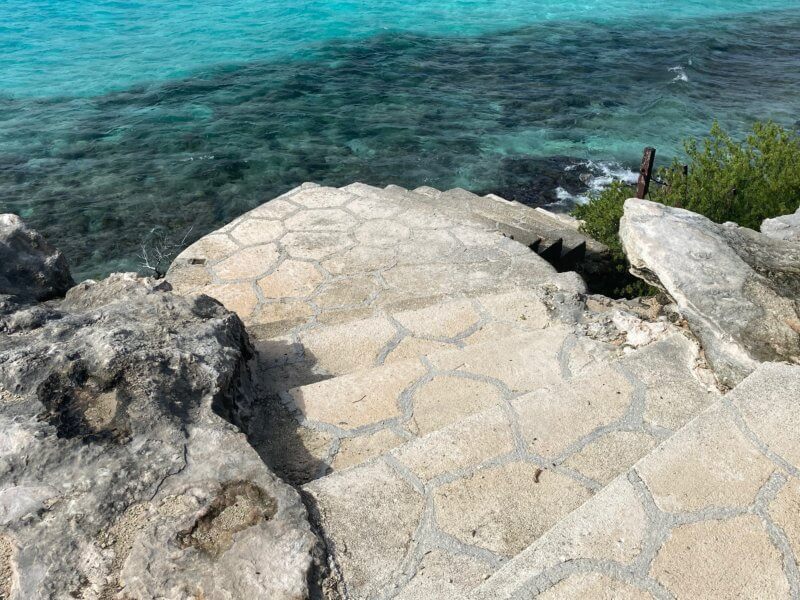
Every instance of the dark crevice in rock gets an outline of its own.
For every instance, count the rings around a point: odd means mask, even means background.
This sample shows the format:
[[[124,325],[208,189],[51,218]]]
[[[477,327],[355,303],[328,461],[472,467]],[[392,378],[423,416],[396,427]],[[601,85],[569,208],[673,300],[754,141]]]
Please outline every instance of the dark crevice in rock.
[[[125,408],[127,395],[118,381],[104,382],[91,376],[81,361],[75,361],[64,371],[51,373],[38,388],[37,393],[38,398],[47,411],[40,416],[56,428],[57,436],[66,439],[79,438],[86,442],[108,442],[123,443],[130,436],[130,428]]]

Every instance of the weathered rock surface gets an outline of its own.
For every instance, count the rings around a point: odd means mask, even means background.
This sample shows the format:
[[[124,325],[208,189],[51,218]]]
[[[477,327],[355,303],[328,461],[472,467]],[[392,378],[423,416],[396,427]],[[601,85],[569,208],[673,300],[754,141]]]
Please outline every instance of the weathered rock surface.
[[[99,283],[87,282],[71,289],[64,300],[0,317],[0,397],[0,597],[24,600],[36,598],[208,598],[306,598],[319,546],[298,494],[267,469],[236,424],[246,424],[252,410],[248,366],[252,351],[241,321],[208,296],[185,298],[169,293],[167,285],[121,273]]]
[[[792,214],[764,220],[761,225],[760,230],[764,235],[777,239],[800,242],[800,207],[796,212]]]
[[[52,246],[37,232],[28,228],[20,218],[13,214],[0,214],[0,295],[16,296],[21,300],[45,300],[64,295],[69,288],[74,284],[66,260],[60,251]]]
[[[634,273],[651,283],[664,289],[673,299],[704,347],[708,359],[721,381],[730,386],[738,383],[764,361],[781,361],[800,362],[800,244],[789,241],[777,240],[733,224],[718,225],[695,213],[642,200],[630,199],[625,203],[625,213],[620,225],[620,234]]]

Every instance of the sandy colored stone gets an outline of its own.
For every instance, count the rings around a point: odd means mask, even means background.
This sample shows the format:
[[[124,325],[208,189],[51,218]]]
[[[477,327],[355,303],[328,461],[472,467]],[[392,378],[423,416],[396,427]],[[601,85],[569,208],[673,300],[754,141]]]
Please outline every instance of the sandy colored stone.
[[[675,434],[668,442],[651,453],[636,469],[650,490],[658,507],[669,512],[688,512],[714,507],[745,507],[752,504],[758,491],[774,471],[775,466],[760,453],[745,437],[730,419],[725,416],[721,409],[715,409],[700,416],[691,426]]]
[[[470,335],[462,339],[463,343],[470,345],[487,343],[517,335],[523,331],[514,324],[503,322],[497,322],[493,321],[483,325]]]
[[[377,199],[359,196],[347,204],[347,209],[365,219],[389,219],[398,213],[401,209],[395,204]]]
[[[650,574],[678,598],[701,598],[712,599],[743,598],[789,598],[789,586],[782,568],[782,558],[777,549],[772,546],[762,523],[755,515],[745,515],[722,521],[707,521],[676,527],[658,553],[651,567]]]
[[[280,243],[289,256],[299,259],[310,260],[321,260],[345,249],[353,244],[352,240],[346,233],[334,232],[291,232],[286,234],[281,238]]]
[[[217,284],[204,287],[198,292],[216,299],[221,303],[229,310],[236,313],[242,320],[247,320],[258,302],[253,286],[249,283],[230,283],[228,284]]]
[[[267,219],[273,219],[280,220],[284,218],[288,215],[299,210],[298,206],[285,199],[279,197],[265,203],[249,212],[246,216]]]
[[[449,375],[438,375],[418,389],[413,396],[413,416],[407,427],[418,435],[424,435],[466,416],[477,413],[501,402],[502,395],[499,389],[490,383]]]
[[[540,538],[508,562],[487,581],[475,596],[475,600],[491,600],[524,596],[528,583],[554,567],[583,560],[611,561],[624,565],[630,565],[642,550],[649,524],[647,516],[632,485],[624,477],[618,477],[593,498],[563,518]]]
[[[324,277],[313,264],[294,260],[287,260],[280,264],[274,272],[258,281],[259,286],[265,298],[273,299],[289,297],[305,297],[315,290],[324,279]]]
[[[512,282],[503,283],[499,282],[505,271],[501,263],[484,261],[476,263],[459,264],[447,263],[431,263],[424,261],[417,264],[399,264],[386,270],[383,274],[384,278],[389,286],[406,292],[433,296],[496,291],[497,287],[511,287]],[[533,278],[536,273],[530,273]]]
[[[217,276],[223,280],[233,280],[254,278],[270,270],[277,262],[279,258],[279,253],[275,244],[264,244],[243,249],[212,267]]]
[[[329,187],[317,187],[303,190],[291,197],[291,201],[296,204],[313,209],[320,208],[329,208],[342,206],[355,199],[355,196],[343,190]]]
[[[499,406],[458,422],[450,426],[413,441],[392,453],[395,457],[423,481],[428,481],[442,475],[478,465],[492,457],[504,455],[514,450],[514,441],[511,426],[502,408]]]
[[[658,442],[653,436],[643,432],[613,431],[592,442],[566,460],[563,464],[602,484],[608,483],[616,476],[627,469],[656,446]]]
[[[437,548],[424,555],[413,578],[405,586],[399,594],[395,596],[395,600],[418,600],[451,599],[460,598],[484,581],[492,571],[491,567],[475,558],[462,554],[453,554]]]
[[[556,458],[570,446],[599,428],[613,423],[624,417],[631,400],[632,388],[624,377],[608,365],[602,365],[578,378],[544,387],[514,400],[511,404],[517,412],[523,438],[527,443],[530,451],[544,457]]]
[[[437,230],[446,229],[453,226],[454,222],[438,213],[423,212],[411,209],[407,209],[398,213],[394,218],[398,221],[416,230],[423,229]]]
[[[469,300],[458,300],[448,303],[438,304],[425,308],[413,311],[407,311],[395,315],[396,320],[414,335],[422,337],[435,338],[452,338],[466,331],[480,320],[480,316]]]
[[[470,227],[456,226],[451,228],[452,234],[464,245],[470,247],[480,247],[482,248],[491,247],[497,243],[498,238],[496,234]]]
[[[372,434],[351,438],[344,438],[337,453],[331,465],[334,470],[338,471],[361,463],[371,458],[382,455],[386,452],[401,445],[407,440],[389,429],[384,429]]]
[[[323,312],[318,314],[316,320],[317,324],[325,326],[350,323],[359,320],[370,318],[376,315],[375,307],[371,305],[358,305],[340,308],[332,308],[326,307]]]
[[[365,276],[363,277],[355,277],[339,280],[328,284],[313,298],[313,302],[323,308],[331,308],[357,305],[367,303],[381,288],[372,277]]]
[[[536,597],[540,600],[572,600],[582,598],[597,600],[648,600],[653,597],[647,592],[628,584],[600,573],[574,573]]]
[[[258,326],[257,332],[259,337],[280,335],[302,323],[307,322],[314,314],[310,305],[300,300],[283,300],[275,302],[262,303],[247,324]]]
[[[286,219],[285,224],[286,229],[290,231],[333,231],[344,232],[353,228],[357,223],[356,219],[351,215],[344,211],[339,209],[306,209]]]
[[[532,390],[561,381],[558,356],[567,334],[566,328],[555,326],[533,333],[525,334],[478,346],[469,346],[463,350],[430,357],[433,364],[441,370],[456,370],[481,375],[499,380],[515,392]]]
[[[410,546],[424,506],[424,499],[397,473],[381,460],[353,468],[307,485],[305,489],[313,498],[329,541],[329,546],[347,584],[350,598],[362,600],[380,597],[380,591],[391,584]]]
[[[752,375],[730,393],[729,398],[739,410],[746,424],[759,439],[770,449],[795,467],[800,469],[800,411],[797,406],[800,395],[800,366],[775,363],[769,363],[763,365]]]
[[[212,279],[210,273],[204,265],[196,264],[198,265],[187,265],[168,274],[167,279],[172,287],[174,292],[181,294],[187,294],[197,289],[210,284]]]
[[[229,256],[238,250],[239,246],[228,236],[224,234],[218,234],[212,233],[200,239],[190,246],[180,254],[176,262],[180,261],[182,264],[191,263],[195,261],[202,260],[207,263],[216,262]]]
[[[398,400],[401,393],[425,373],[425,367],[419,363],[402,363],[400,364],[350,374],[300,388],[296,388],[290,391],[293,401],[304,417],[312,421],[331,424],[346,430],[352,430],[367,425],[400,416]]]
[[[0,535],[0,597],[5,599],[10,598],[14,585],[14,565],[13,556],[14,552],[12,540],[7,535]]]
[[[423,230],[415,229],[407,241],[397,245],[396,252],[398,264],[413,265],[428,262],[452,263],[456,258],[459,247],[455,239],[443,230]]]
[[[389,364],[397,362],[416,358],[436,352],[454,349],[455,346],[452,344],[413,337],[405,337],[386,357],[383,364]]]
[[[568,368],[573,377],[577,377],[587,372],[597,364],[610,362],[616,358],[616,347],[612,345],[600,341],[585,337],[578,337],[575,344],[570,347],[568,351],[566,360]]]
[[[628,367],[635,377],[646,386],[644,418],[650,423],[668,429],[677,430],[719,398],[719,394],[703,385],[692,374],[690,367],[695,359],[695,350],[692,343],[681,334],[675,334],[640,349],[623,359],[622,364]]]
[[[494,295],[482,298],[480,302],[484,309],[493,318],[499,321],[509,322],[528,329],[534,329],[546,327],[550,321],[549,311],[543,302],[530,293],[518,292],[507,293],[509,294]]]
[[[276,241],[283,234],[283,226],[281,221],[255,218],[251,218],[243,221],[230,231],[228,234],[241,244],[246,246],[267,243]]]
[[[333,275],[348,275],[383,270],[396,263],[396,256],[393,248],[381,248],[361,246],[356,246],[323,261],[322,266]]]
[[[357,228],[354,233],[356,239],[365,246],[389,247],[394,246],[410,237],[412,231],[406,226],[389,219],[374,219],[366,222]]]
[[[301,342],[305,348],[306,359],[318,369],[331,374],[341,374],[375,366],[380,353],[396,335],[395,327],[385,318],[378,317],[369,319],[311,330],[301,335]]]
[[[769,506],[768,512],[775,524],[782,529],[787,538],[796,558],[800,556],[800,481],[791,478],[783,487]]]
[[[434,494],[437,522],[441,529],[467,544],[482,547],[504,556],[513,556],[525,548],[566,514],[587,500],[591,494],[588,490],[570,478],[525,462],[514,462],[500,466],[481,469],[469,476],[437,488]]]

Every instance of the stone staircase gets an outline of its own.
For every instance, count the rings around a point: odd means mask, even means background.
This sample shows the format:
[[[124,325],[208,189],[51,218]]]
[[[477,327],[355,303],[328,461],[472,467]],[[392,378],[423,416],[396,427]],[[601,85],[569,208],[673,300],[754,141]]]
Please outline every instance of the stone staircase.
[[[250,442],[276,472],[301,489],[330,556],[332,598],[443,598],[726,597],[701,588],[717,571],[739,584],[743,577],[742,547],[754,545],[753,574],[742,583],[749,597],[786,597],[799,591],[795,554],[800,550],[798,471],[800,464],[800,422],[790,400],[799,397],[796,367],[782,389],[774,385],[775,372],[757,373],[727,396],[720,396],[693,335],[639,304],[589,297],[575,273],[560,273],[529,248],[534,237],[555,234],[566,240],[569,226],[524,205],[456,190],[377,188],[357,183],[337,190],[307,184],[254,210],[188,248],[174,263],[167,278],[179,292],[211,294],[242,317],[259,352],[260,409],[247,424]],[[774,415],[761,401],[758,391],[776,399]],[[779,432],[787,447],[772,445]],[[742,545],[727,553],[728,539]]]

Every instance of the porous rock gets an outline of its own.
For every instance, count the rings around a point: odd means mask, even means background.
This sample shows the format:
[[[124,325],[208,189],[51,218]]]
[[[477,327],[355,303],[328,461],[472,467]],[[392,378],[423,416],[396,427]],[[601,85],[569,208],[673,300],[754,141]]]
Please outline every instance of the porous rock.
[[[764,220],[760,227],[761,233],[768,236],[776,239],[800,242],[800,207],[795,213]]]
[[[638,199],[630,199],[625,202],[624,215],[620,224],[620,236],[634,274],[663,289],[672,297],[691,328],[700,340],[711,365],[722,383],[732,387],[753,371],[760,362],[773,361],[800,362],[800,243],[774,239],[732,223],[717,224],[702,216],[688,211]]]
[[[74,284],[66,259],[61,252],[52,246],[37,231],[30,229],[16,214],[0,214],[0,295],[15,296],[22,300],[33,300],[42,301],[61,296]]]
[[[249,445],[239,426],[246,426],[252,408],[248,364],[252,351],[240,319],[208,296],[180,297],[168,292],[169,285],[119,273],[101,282],[87,282],[71,289],[64,300],[27,309],[28,315],[0,317],[7,331],[0,338],[0,596],[19,600],[33,598],[306,598],[320,548],[298,494],[272,474]]]

